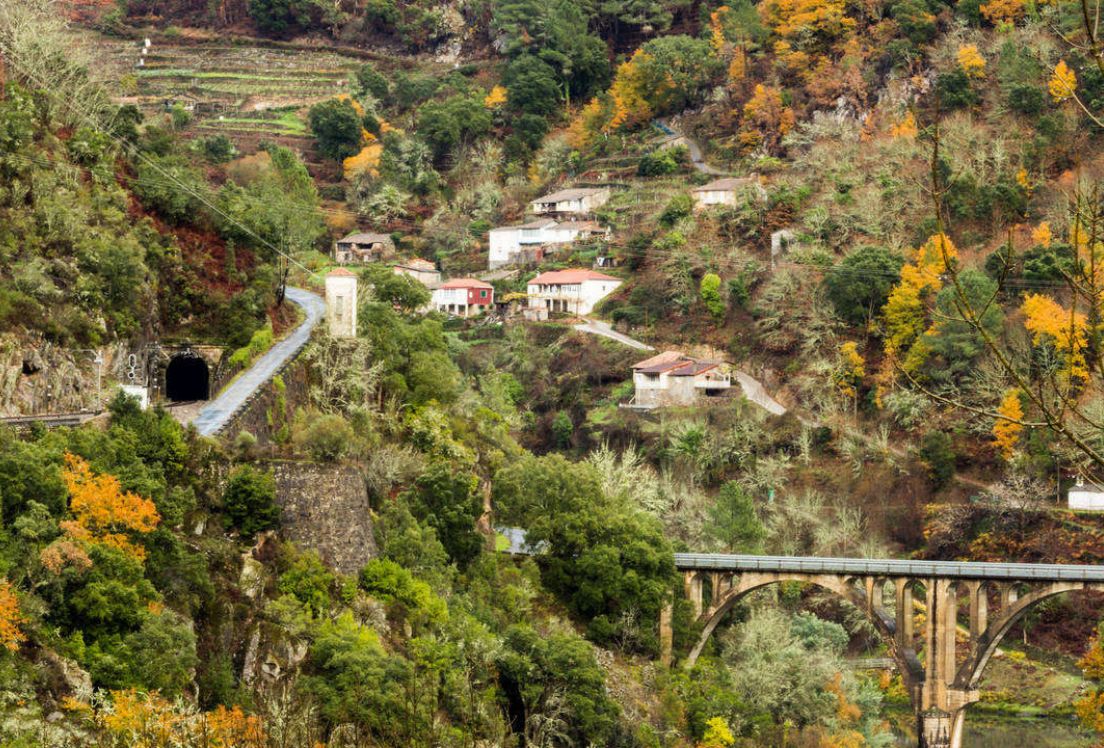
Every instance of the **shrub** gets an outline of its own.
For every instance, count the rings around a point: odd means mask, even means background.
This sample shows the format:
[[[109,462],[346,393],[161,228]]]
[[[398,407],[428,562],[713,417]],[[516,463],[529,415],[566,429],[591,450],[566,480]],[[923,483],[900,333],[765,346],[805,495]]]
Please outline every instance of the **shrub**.
[[[974,106],[979,101],[979,97],[973,89],[968,75],[960,66],[939,76],[936,83],[936,92],[942,108],[947,111]]]
[[[319,152],[324,156],[336,160],[342,160],[359,153],[362,136],[362,117],[349,99],[332,99],[312,106],[308,115],[311,130],[317,143]]]
[[[238,530],[244,539],[250,540],[259,532],[275,528],[279,525],[280,510],[275,501],[276,497],[275,482],[271,474],[248,465],[237,468],[230,476],[223,497],[223,507],[230,525]]]
[[[937,489],[946,485],[954,475],[956,457],[951,439],[946,433],[939,431],[931,431],[924,436],[920,450],[920,458],[928,469],[930,478]]]
[[[297,439],[313,458],[322,462],[334,462],[340,459],[348,452],[355,435],[351,427],[344,418],[336,414],[330,414],[315,417]]]
[[[712,316],[719,319],[723,317],[726,310],[724,301],[720,295],[721,279],[716,273],[707,273],[702,277],[699,288],[699,294],[702,301]]]
[[[387,97],[389,90],[389,85],[387,79],[370,63],[365,63],[357,72],[357,80],[359,89],[362,94],[369,93],[377,99],[382,101]]]
[[[852,325],[864,324],[874,317],[884,305],[890,292],[899,279],[904,260],[901,256],[882,247],[864,246],[846,256],[840,263],[829,270],[824,281],[827,296],[839,316]]]
[[[689,194],[680,194],[673,197],[659,217],[659,223],[665,227],[669,228],[682,219],[691,215],[693,207],[693,203]]]
[[[687,159],[687,152],[685,147],[680,146],[673,148],[666,148],[644,155],[640,160],[637,171],[639,176],[661,176],[677,172]]]

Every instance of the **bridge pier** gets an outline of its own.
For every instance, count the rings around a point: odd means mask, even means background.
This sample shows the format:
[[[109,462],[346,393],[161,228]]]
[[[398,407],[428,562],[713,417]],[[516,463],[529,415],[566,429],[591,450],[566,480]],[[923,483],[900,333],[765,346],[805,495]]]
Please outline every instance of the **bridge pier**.
[[[676,567],[684,573],[684,590],[703,629],[698,641],[682,662],[685,668],[693,666],[716,627],[739,600],[752,591],[771,584],[797,582],[827,589],[866,613],[891,650],[915,710],[919,748],[961,748],[967,706],[979,700],[978,685],[982,671],[1004,635],[1030,607],[1051,596],[1074,590],[1104,590],[1104,568],[1069,565],[1045,565],[739,556],[676,554]],[[914,585],[924,585],[923,663],[914,642]],[[661,613],[660,634],[663,662],[672,662],[671,622],[672,608],[669,603]],[[893,617],[883,608],[884,585],[893,581],[895,609]],[[998,584],[1000,607],[994,614],[989,609],[988,590],[992,584]],[[967,644],[959,645],[959,595],[966,593],[962,612],[969,622],[961,627]],[[703,605],[703,575],[710,574],[711,592],[708,608]]]

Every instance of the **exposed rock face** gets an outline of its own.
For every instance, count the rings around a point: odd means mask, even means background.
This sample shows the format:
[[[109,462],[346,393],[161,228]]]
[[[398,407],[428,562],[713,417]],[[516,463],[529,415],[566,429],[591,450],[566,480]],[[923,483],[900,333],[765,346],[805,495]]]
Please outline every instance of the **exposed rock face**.
[[[283,510],[282,521],[283,534],[302,548],[316,550],[327,564],[342,574],[356,574],[366,562],[377,555],[367,489],[363,478],[356,469],[348,466],[332,466],[301,462],[274,462],[269,464],[277,486],[277,501]]]

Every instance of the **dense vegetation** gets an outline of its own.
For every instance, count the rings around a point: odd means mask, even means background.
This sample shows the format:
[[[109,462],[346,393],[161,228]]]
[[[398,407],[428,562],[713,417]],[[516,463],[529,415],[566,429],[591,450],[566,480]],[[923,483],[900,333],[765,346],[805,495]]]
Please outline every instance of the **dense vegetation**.
[[[72,12],[100,32],[154,37],[147,69],[99,67],[79,40],[104,38],[65,25],[45,0],[20,0],[0,6],[0,355],[0,402],[15,409],[42,350],[84,351],[177,337],[224,345],[234,371],[258,357],[293,321],[281,293],[286,281],[317,289],[333,238],[358,228],[390,235],[400,256],[429,259],[451,277],[484,270],[488,229],[523,220],[529,200],[566,184],[611,184],[614,196],[594,216],[614,235],[560,248],[539,270],[612,262],[623,283],[597,314],[653,346],[724,359],[756,376],[792,412],[776,417],[744,400],[640,414],[624,408],[638,351],[560,324],[454,320],[425,310],[430,291],[381,262],[361,267],[357,338],[318,336],[259,402],[261,428],[205,440],[164,410],[143,411],[120,395],[97,424],[0,435],[0,743],[235,746],[884,746],[913,728],[900,678],[852,669],[847,659],[887,653],[862,611],[817,590],[790,584],[756,593],[734,608],[692,671],[660,665],[660,609],[674,599],[674,654],[683,656],[699,635],[671,555],[675,550],[1099,563],[1104,555],[1100,520],[1052,506],[1065,489],[1102,471],[1101,233],[1099,44],[1071,2],[896,0],[880,5],[820,0],[433,3],[253,0],[81,3]],[[1048,710],[1054,726],[1104,731],[1099,598],[1087,595],[1049,600],[1013,629],[984,689],[982,712]],[[275,474],[288,464],[361,476],[377,553],[345,575],[285,532]],[[285,70],[312,88],[301,101],[272,70],[172,69],[156,61],[174,43],[199,60],[227,33],[265,36],[263,50],[342,47],[341,70]],[[748,177],[729,205],[696,211],[690,189],[711,180],[713,170]],[[213,117],[185,102],[221,85],[237,110]],[[535,267],[494,279],[499,300],[522,299]],[[534,554],[508,555],[496,526],[523,530]],[[139,95],[164,79],[180,101]],[[1039,671],[1061,684],[1043,696],[1030,690]]]

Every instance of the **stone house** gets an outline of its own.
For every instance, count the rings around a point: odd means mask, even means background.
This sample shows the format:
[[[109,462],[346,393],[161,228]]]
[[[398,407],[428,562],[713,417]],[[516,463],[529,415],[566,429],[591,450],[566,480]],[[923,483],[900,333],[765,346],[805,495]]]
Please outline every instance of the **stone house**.
[[[633,369],[634,396],[631,406],[646,409],[669,406],[686,406],[693,405],[702,399],[725,394],[731,386],[731,378],[726,365],[721,362],[695,358],[676,351],[666,351],[634,364]]]
[[[350,234],[336,242],[334,252],[335,261],[342,264],[351,263],[359,263],[364,264],[374,262],[394,251],[394,243],[388,234],[359,232]]]
[[[718,179],[691,190],[695,209],[699,210],[714,206],[733,206],[738,204],[741,193],[748,189],[753,189],[762,200],[767,196],[757,174],[753,173],[747,177],[739,178],[726,177]]]
[[[396,263],[393,268],[393,273],[400,275],[406,275],[420,282],[428,288],[437,288],[441,282],[441,274],[433,263],[424,259],[416,258]]]

